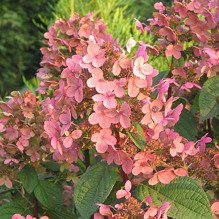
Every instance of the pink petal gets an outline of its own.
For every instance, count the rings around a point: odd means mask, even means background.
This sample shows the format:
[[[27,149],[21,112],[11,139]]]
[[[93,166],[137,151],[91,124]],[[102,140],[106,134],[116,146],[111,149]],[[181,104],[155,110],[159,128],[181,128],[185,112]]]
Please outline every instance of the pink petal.
[[[157,113],[152,112],[151,117],[152,115],[152,118],[155,123],[159,123],[163,120],[163,116],[162,112],[155,112]]]
[[[82,135],[82,131],[80,130],[75,130],[71,133],[71,137],[74,139],[79,139]]]
[[[68,148],[72,146],[73,140],[72,138],[68,136],[69,137],[66,137],[63,141],[63,145],[66,147],[64,148]]]
[[[108,144],[107,144],[103,141],[99,142],[97,142],[95,146],[96,146],[96,148],[97,152],[101,153],[105,153],[106,152],[108,148]]]
[[[118,190],[116,193],[116,197],[117,199],[121,199],[121,198],[125,197],[125,196],[127,192],[124,190]]]
[[[130,191],[132,186],[131,181],[129,180],[127,180],[125,184],[125,189],[126,191]]]
[[[97,55],[99,53],[100,47],[96,44],[92,43],[88,45],[87,50],[88,54],[92,55],[93,56]]]

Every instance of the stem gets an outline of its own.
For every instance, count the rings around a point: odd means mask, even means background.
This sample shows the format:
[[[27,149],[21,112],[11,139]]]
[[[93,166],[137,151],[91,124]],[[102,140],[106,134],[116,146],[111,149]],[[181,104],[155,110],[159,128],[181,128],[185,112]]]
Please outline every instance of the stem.
[[[212,132],[210,119],[207,119],[207,127],[209,135],[213,140],[213,132]]]
[[[172,56],[170,67],[170,70],[168,76],[168,78],[171,78],[172,76],[173,64],[173,60],[174,60]],[[172,96],[172,86],[170,85],[168,89],[167,100]]]
[[[86,170],[90,165],[90,158],[89,149],[86,149],[84,153],[85,158],[85,162]]]
[[[128,175],[124,172],[122,168],[120,170],[120,175],[123,180],[124,185],[128,179],[129,181],[129,179]],[[117,143],[118,147],[119,147],[121,143],[119,133],[117,129],[115,127],[114,132],[115,130],[115,136],[117,140]]]
[[[37,219],[38,219],[38,213],[39,207],[38,202],[35,196],[34,197],[34,217]]]

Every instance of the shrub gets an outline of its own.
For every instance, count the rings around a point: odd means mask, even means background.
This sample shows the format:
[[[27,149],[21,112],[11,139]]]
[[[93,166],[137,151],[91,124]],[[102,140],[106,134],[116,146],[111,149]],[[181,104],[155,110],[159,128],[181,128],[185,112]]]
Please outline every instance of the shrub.
[[[216,196],[218,185],[218,152],[217,139],[212,131],[214,127],[212,118],[218,116],[218,76],[213,76],[217,73],[218,61],[217,50],[212,43],[216,36],[218,8],[216,4],[195,0],[187,3],[175,2],[172,7],[165,8],[161,2],[154,5],[158,11],[148,25],[137,22],[137,27],[143,34],[145,30],[149,30],[156,40],[154,46],[129,38],[125,51],[112,36],[106,32],[106,26],[101,20],[93,19],[91,13],[84,17],[75,14],[69,19],[59,19],[45,34],[46,46],[41,49],[43,57],[37,76],[40,82],[37,95],[26,90],[22,95],[14,91],[9,102],[2,102],[0,106],[2,110],[0,123],[1,141],[1,185],[5,185],[10,190],[4,190],[3,194],[13,191],[13,196],[9,196],[10,202],[0,207],[2,217],[9,218],[14,214],[14,219],[32,214],[36,218],[47,214],[51,218],[91,218],[133,218],[211,218],[218,213],[216,202],[210,207]],[[168,69],[160,71],[150,64],[150,57],[156,56],[166,60]],[[199,94],[199,103],[197,108],[194,94]],[[197,123],[197,118],[207,122],[207,134],[204,122]],[[212,198],[205,191],[214,193]],[[206,80],[201,91],[202,81]],[[207,109],[205,103],[209,105]]]

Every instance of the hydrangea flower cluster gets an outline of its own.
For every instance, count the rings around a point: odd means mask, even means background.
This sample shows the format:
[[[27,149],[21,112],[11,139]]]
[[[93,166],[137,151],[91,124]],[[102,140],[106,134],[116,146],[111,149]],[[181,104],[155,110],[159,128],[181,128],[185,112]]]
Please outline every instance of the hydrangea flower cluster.
[[[45,46],[41,50],[43,57],[37,76],[40,82],[38,90],[39,98],[27,90],[24,94],[12,93],[12,98],[6,103],[0,103],[1,112],[0,117],[0,151],[1,161],[5,164],[0,169],[4,172],[0,179],[0,185],[5,184],[8,188],[12,187],[12,181],[18,176],[8,173],[19,173],[13,170],[17,164],[20,169],[28,162],[35,163],[51,159],[59,163],[70,165],[69,171],[75,174],[79,171],[77,162],[87,158],[84,152],[95,151],[93,157],[100,156],[108,165],[113,164],[119,166],[121,178],[124,186],[116,192],[116,197],[120,202],[114,206],[97,203],[100,211],[94,215],[94,219],[113,218],[167,218],[167,212],[171,206],[170,202],[165,202],[161,205],[152,205],[152,198],[148,195],[142,203],[132,196],[132,187],[146,181],[151,186],[161,183],[166,185],[179,176],[191,176],[202,180],[208,186],[213,187],[218,186],[219,153],[217,147],[211,148],[205,146],[213,140],[206,134],[197,141],[190,141],[174,130],[174,126],[179,122],[181,114],[185,107],[179,100],[183,95],[196,89],[200,89],[199,78],[205,74],[210,77],[216,73],[219,65],[218,49],[214,43],[218,36],[216,29],[219,21],[217,11],[216,2],[193,0],[188,2],[174,1],[173,7],[165,8],[162,3],[155,3],[155,9],[154,18],[149,20],[149,26],[136,21],[137,28],[143,32],[150,31],[157,39],[155,45],[151,46],[144,42],[137,42],[131,37],[127,43],[125,50],[106,32],[106,25],[99,19],[94,20],[91,13],[84,17],[75,14],[69,20],[59,19],[45,34]],[[150,62],[150,56],[158,56],[166,59],[169,67],[168,75],[155,84],[155,79],[160,73]],[[72,196],[73,192],[71,186],[66,186],[65,193]],[[70,196],[66,195],[64,204],[69,205]],[[20,215],[14,215],[13,218],[25,218]],[[186,108],[190,109],[187,103]]]

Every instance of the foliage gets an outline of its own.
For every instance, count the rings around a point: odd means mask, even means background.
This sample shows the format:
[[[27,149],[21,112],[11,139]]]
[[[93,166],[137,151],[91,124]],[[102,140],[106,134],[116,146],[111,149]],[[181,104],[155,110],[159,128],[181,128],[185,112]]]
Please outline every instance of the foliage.
[[[0,8],[0,43],[0,55],[1,53],[0,62],[0,96],[4,96],[10,93],[13,89],[21,87],[23,83],[22,80],[22,75],[29,79],[31,77],[36,73],[37,68],[39,68],[40,54],[39,49],[42,45],[42,37],[39,33],[39,29],[33,24],[33,20],[43,25],[38,16],[39,15],[46,17],[49,17],[49,10],[51,10],[48,6],[48,0],[32,1],[27,1],[23,0],[15,1],[5,0],[1,1]],[[54,4],[56,0],[53,0],[49,3]]]
[[[219,181],[218,170],[219,166],[218,135],[214,134],[218,114],[217,110],[203,116],[203,108],[212,85],[216,81],[219,62],[218,49],[213,43],[217,37],[215,33],[218,26],[218,5],[214,2],[194,0],[185,3],[175,1],[172,7],[165,7],[161,2],[154,5],[157,11],[147,24],[137,21],[136,26],[143,38],[147,29],[153,39],[152,44],[129,37],[124,48],[108,33],[105,23],[89,14],[82,16],[74,14],[68,19],[59,19],[44,33],[45,45],[41,50],[43,57],[37,75],[40,84],[35,93],[28,90],[21,94],[14,90],[8,102],[0,102],[0,169],[1,173],[0,180],[1,192],[9,203],[0,207],[5,216],[13,219],[52,218],[87,218],[92,217],[96,219],[149,218],[211,218],[218,214],[217,190]],[[157,58],[167,63],[160,69],[156,69],[153,62]],[[210,96],[214,101],[212,106],[217,108],[217,90]],[[22,207],[15,201],[21,199],[26,201]],[[191,105],[200,104],[191,111]],[[189,127],[194,130],[188,132]]]

